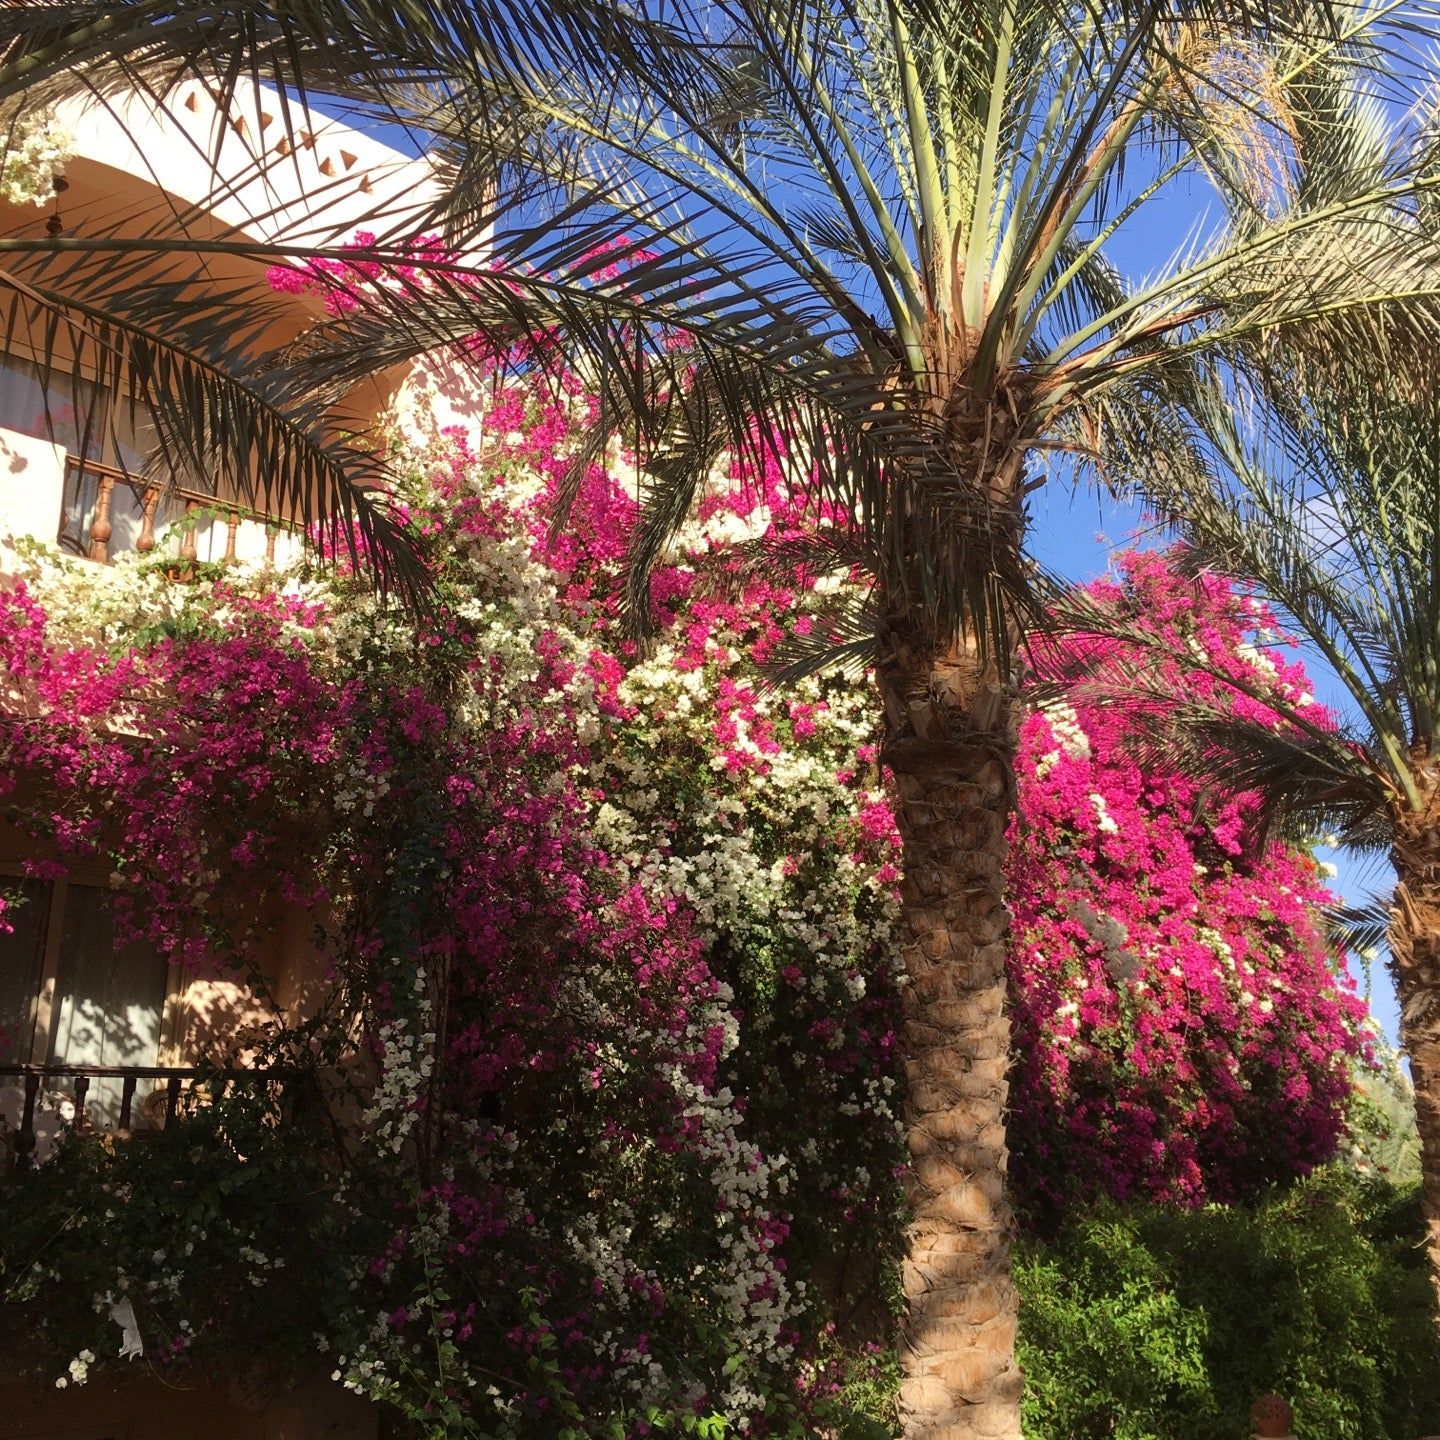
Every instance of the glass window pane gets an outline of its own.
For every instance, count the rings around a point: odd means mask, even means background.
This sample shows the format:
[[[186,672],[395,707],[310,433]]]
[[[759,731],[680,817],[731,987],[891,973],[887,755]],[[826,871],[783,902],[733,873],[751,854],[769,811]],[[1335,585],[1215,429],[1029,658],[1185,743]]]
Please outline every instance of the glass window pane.
[[[119,394],[111,404],[109,420],[110,457],[116,466],[141,474],[149,457],[160,447],[160,433],[151,406]],[[198,477],[183,466],[172,467],[163,459],[156,473],[161,477],[172,479],[175,485],[201,495],[212,495],[223,500],[245,502],[245,498],[228,476],[218,480]],[[178,509],[171,519],[178,518]]]
[[[110,420],[113,464],[138,475],[142,473],[147,461],[158,446],[159,436],[150,406],[141,401],[119,394],[111,408]]]
[[[43,881],[0,877],[0,893],[8,903],[0,920],[0,1065],[29,1062],[33,1031],[34,1003],[41,985],[51,886]]]
[[[144,944],[116,948],[109,892],[103,888],[71,884],[67,889],[62,922],[61,949],[50,1033],[48,1063],[99,1066],[155,1066],[158,1061],[161,1021],[168,976],[166,961]],[[96,1124],[113,1125],[118,1121],[122,1081],[113,1079],[91,1082],[87,1108]],[[144,1081],[137,1092],[134,1121],[140,1124],[139,1103],[155,1086]]]
[[[62,368],[51,369],[48,390],[41,383],[39,368],[28,360],[10,355],[0,355],[0,426],[63,446],[70,453],[99,459],[104,448],[105,394],[96,384],[77,380]]]

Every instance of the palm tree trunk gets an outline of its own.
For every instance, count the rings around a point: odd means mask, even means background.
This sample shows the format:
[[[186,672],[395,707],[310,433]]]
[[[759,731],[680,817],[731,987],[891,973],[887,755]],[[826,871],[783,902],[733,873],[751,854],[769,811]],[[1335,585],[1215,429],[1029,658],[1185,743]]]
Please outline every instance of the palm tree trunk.
[[[1411,1063],[1422,1171],[1421,1199],[1431,1280],[1435,1293],[1435,1320],[1440,1328],[1440,832],[1423,837],[1428,843],[1397,845],[1394,856],[1399,882],[1394,893],[1389,936],[1393,970],[1401,1011],[1401,1041]]]
[[[906,1307],[900,1347],[904,1378],[900,1395],[906,1440],[1019,1440],[1021,1376],[1014,1356],[1018,1303],[1011,1273],[1012,1216],[1006,1195],[1005,1116],[1009,1046],[1005,971],[1008,919],[1004,896],[1006,832],[1013,794],[1013,716],[1009,692],[966,646],[956,646],[938,660],[926,659],[893,638],[879,669],[887,720],[885,759],[895,779],[905,872],[900,943],[906,970],[902,1041],[908,1089],[905,1119],[911,1161],[907,1186],[911,1213],[903,1278]]]

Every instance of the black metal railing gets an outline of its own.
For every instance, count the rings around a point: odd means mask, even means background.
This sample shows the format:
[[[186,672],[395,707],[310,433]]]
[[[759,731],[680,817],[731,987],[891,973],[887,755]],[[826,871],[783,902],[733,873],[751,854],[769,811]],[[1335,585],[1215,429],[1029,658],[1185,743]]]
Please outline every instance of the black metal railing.
[[[73,1102],[74,1115],[69,1124],[104,1132],[129,1132],[136,1127],[136,1096],[142,1081],[156,1081],[156,1088],[141,1101],[143,1130],[162,1130],[173,1125],[198,1082],[210,1100],[221,1098],[232,1083],[269,1088],[287,1078],[279,1071],[268,1069],[54,1065],[0,1064],[0,1089],[12,1081],[21,1092],[18,1124],[12,1123],[13,1169],[25,1170],[34,1162],[37,1143],[36,1117],[43,1100],[50,1101],[57,1091]],[[120,1080],[118,1107],[107,1103],[106,1109],[115,1108],[114,1123],[92,1121],[87,1108],[93,1081]]]

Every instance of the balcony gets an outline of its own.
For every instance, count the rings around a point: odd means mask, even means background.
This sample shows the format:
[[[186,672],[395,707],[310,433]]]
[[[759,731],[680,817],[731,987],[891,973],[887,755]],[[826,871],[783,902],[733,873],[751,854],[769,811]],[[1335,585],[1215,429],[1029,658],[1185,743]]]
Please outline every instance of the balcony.
[[[19,1173],[47,1160],[62,1132],[73,1127],[84,1132],[137,1134],[170,1130],[195,1106],[214,1103],[234,1084],[279,1093],[288,1101],[286,1118],[293,1118],[294,1095],[283,1095],[291,1073],[270,1069],[227,1069],[149,1066],[107,1066],[0,1064],[0,1117],[11,1154],[0,1159],[0,1173],[10,1170]]]
[[[58,547],[83,559],[104,563],[127,551],[171,555],[179,572],[199,563],[270,563],[285,568],[298,557],[303,539],[294,525],[246,506],[236,495],[215,494],[198,484],[158,485],[139,477],[156,442],[156,426],[143,404],[118,402],[107,388],[87,380],[42,371],[25,357],[0,352],[0,540],[25,538]]]
[[[297,555],[301,540],[293,525],[236,503],[186,487],[165,487],[144,481],[118,467],[76,455],[67,455],[57,531],[61,547],[95,562],[108,563],[127,549],[143,555],[154,553],[169,530],[169,548],[181,570],[199,563],[263,562],[271,566],[289,564]]]

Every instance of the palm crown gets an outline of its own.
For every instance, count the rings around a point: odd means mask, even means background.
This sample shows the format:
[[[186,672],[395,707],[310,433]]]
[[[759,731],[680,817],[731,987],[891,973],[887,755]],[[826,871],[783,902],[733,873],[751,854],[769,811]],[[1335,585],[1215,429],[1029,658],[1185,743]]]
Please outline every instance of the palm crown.
[[[1440,718],[1440,482],[1440,396],[1431,364],[1407,352],[1382,363],[1331,365],[1324,386],[1304,382],[1304,365],[1267,366],[1272,414],[1285,417],[1284,433],[1229,453],[1228,481],[1206,492],[1179,494],[1162,477],[1150,485],[1152,497],[1193,544],[1197,560],[1257,584],[1277,603],[1289,623],[1322,654],[1341,689],[1348,712],[1338,726],[1306,717],[1307,706],[1285,706],[1290,727],[1262,747],[1248,726],[1216,753],[1240,785],[1261,789],[1276,816],[1290,816],[1311,830],[1334,830],[1358,849],[1392,845],[1398,816],[1425,817],[1431,798],[1416,773],[1434,750]]]
[[[1393,34],[1394,12],[1362,8],[1267,32],[1204,15],[1177,19],[1173,7],[1070,7],[1051,3],[791,4],[732,0],[695,20],[693,48],[720,61],[705,90],[623,87],[597,104],[559,79],[538,96],[548,156],[663,253],[679,243],[709,261],[711,290],[672,297],[689,324],[733,326],[756,362],[791,381],[775,418],[784,429],[796,391],[819,405],[827,422],[822,479],[856,523],[880,587],[935,616],[938,638],[964,625],[997,635],[997,611],[1025,582],[1018,560],[1022,494],[1049,458],[1064,456],[1130,479],[1163,448],[1173,473],[1208,470],[1201,434],[1226,424],[1224,394],[1199,378],[1199,361],[1231,364],[1251,336],[1310,322],[1317,356],[1351,318],[1399,294],[1390,318],[1428,324],[1435,316],[1433,255],[1413,213],[1428,170],[1424,134],[1387,133],[1384,100],[1364,93],[1362,79]],[[1116,254],[1152,214],[1195,216],[1189,234],[1162,232],[1175,254],[1148,279],[1127,280]],[[653,495],[652,523],[663,528],[683,512],[702,467],[672,467]],[[721,413],[745,413],[755,393],[721,382]]]

